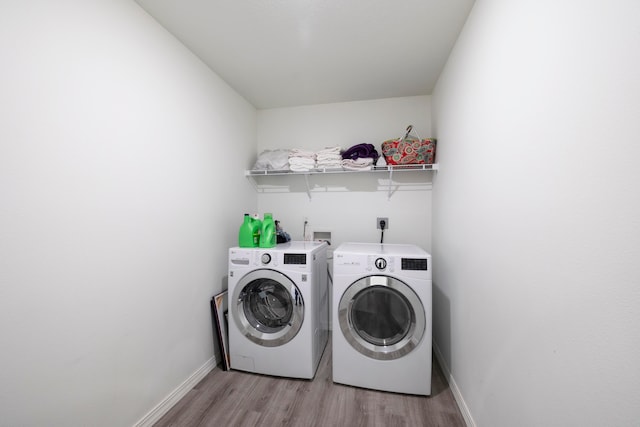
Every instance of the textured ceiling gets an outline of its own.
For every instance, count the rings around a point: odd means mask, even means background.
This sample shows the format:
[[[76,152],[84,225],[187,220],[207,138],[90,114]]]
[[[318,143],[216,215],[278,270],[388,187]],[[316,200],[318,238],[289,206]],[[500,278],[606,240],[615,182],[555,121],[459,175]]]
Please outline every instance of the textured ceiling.
[[[473,4],[473,0],[135,0],[151,15],[200,58],[223,79],[258,109],[430,94]]]

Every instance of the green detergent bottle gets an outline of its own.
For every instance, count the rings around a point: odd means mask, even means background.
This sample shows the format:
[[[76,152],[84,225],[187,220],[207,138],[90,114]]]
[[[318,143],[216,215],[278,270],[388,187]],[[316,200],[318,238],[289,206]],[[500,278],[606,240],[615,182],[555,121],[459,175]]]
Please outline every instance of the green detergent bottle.
[[[253,247],[259,247],[260,236],[261,234],[262,222],[260,219],[258,213],[254,214],[254,215],[252,219],[253,233]]]
[[[259,243],[259,247],[264,248],[271,248],[276,246],[276,227],[271,213],[265,213],[263,218],[262,224]]]
[[[254,228],[253,219],[248,213],[244,213],[244,220],[240,227],[239,232],[239,247],[247,248],[254,247]]]

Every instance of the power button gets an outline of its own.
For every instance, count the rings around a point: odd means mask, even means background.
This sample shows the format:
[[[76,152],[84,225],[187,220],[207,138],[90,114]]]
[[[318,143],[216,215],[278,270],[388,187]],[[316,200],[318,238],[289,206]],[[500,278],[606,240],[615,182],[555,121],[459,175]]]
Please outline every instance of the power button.
[[[387,264],[386,260],[383,258],[377,258],[375,261],[375,265],[379,270],[383,270],[386,268]]]

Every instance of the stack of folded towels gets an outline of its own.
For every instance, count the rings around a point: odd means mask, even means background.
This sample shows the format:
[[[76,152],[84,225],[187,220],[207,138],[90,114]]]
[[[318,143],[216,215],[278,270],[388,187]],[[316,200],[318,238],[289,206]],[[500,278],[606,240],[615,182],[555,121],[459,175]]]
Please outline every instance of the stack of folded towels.
[[[334,147],[329,147],[322,150],[316,152],[316,167],[319,169],[338,169],[342,167],[341,147],[336,146]]]
[[[374,145],[370,144],[357,144],[346,150],[342,155],[342,168],[349,170],[371,170],[376,163],[379,157],[379,153],[375,149]]]
[[[288,160],[290,170],[299,172],[303,172],[308,171],[315,168],[316,164],[316,154],[311,151],[301,149],[297,149],[293,148],[295,149],[290,150]]]

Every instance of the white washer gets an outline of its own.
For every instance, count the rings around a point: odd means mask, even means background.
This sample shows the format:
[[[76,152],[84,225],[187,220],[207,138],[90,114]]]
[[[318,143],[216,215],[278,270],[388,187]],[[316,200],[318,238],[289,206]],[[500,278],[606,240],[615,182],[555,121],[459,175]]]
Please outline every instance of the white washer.
[[[388,244],[344,243],[334,251],[332,316],[333,382],[372,389],[418,395],[431,395],[432,332],[432,304],[431,255],[415,245]]]
[[[329,302],[327,263],[327,244],[323,242],[288,242],[269,249],[233,247],[229,249],[229,275],[228,288],[230,317],[228,322],[229,334],[230,364],[232,369],[277,376],[309,379],[313,378],[328,340]]]

